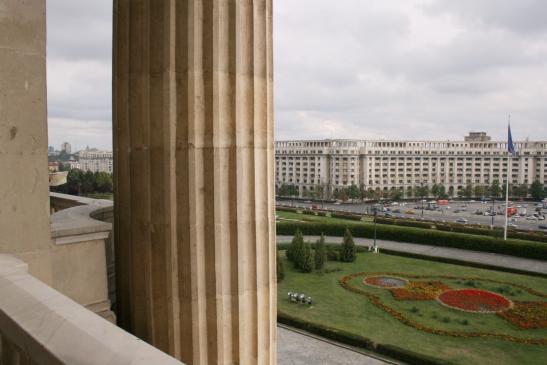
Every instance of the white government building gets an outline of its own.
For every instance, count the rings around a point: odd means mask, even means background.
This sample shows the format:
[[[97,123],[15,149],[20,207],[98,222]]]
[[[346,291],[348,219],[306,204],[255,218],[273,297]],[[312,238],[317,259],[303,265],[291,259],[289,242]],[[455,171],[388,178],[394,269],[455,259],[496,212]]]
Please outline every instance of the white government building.
[[[449,196],[455,196],[469,183],[475,186],[490,186],[495,179],[503,184],[507,177],[507,141],[493,141],[483,132],[472,132],[461,141],[335,140],[297,140],[276,142],[276,188],[284,184],[297,186],[302,197],[311,191],[321,191],[320,195],[327,197],[337,189],[346,188],[354,184],[362,189],[386,192],[394,188],[406,191],[410,188],[443,184]],[[510,184],[531,184],[536,180],[547,185],[547,141],[525,141],[514,143],[518,155],[510,160]]]

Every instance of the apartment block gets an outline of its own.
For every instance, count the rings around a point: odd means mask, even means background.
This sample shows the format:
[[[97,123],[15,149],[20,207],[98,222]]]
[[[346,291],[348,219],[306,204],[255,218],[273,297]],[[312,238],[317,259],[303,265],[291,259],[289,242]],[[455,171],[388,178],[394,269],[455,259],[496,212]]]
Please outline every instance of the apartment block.
[[[104,151],[93,149],[87,149],[78,152],[78,160],[79,168],[85,171],[102,172],[113,173],[113,151]]]

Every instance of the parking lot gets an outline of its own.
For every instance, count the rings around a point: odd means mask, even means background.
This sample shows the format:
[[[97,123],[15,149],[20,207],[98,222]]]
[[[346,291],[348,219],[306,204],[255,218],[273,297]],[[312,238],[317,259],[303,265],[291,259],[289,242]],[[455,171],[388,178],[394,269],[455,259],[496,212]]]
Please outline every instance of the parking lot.
[[[489,226],[493,223],[495,227],[503,227],[505,222],[504,212],[505,202],[500,200],[495,202],[489,201],[484,202],[474,201],[449,201],[447,205],[439,206],[434,210],[431,201],[421,201],[384,204],[380,205],[376,204],[379,216],[388,216],[428,220],[455,223],[479,224]],[[545,220],[546,208],[536,213],[536,208],[542,202],[514,202],[508,206],[516,208],[517,214],[509,218],[509,224],[511,228],[526,230],[539,230],[547,232],[547,230],[539,227],[547,225]],[[363,214],[364,213],[372,214],[375,204],[365,203],[324,203],[283,200],[279,204],[303,208],[330,209]],[[533,217],[534,212],[539,217]],[[495,215],[489,215],[493,211]]]

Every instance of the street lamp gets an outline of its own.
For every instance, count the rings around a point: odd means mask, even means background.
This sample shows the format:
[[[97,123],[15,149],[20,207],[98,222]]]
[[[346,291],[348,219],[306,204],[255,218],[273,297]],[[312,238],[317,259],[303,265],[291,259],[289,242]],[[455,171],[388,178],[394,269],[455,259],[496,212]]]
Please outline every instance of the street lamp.
[[[376,230],[377,207],[375,206],[373,207],[374,219],[374,235],[373,248],[373,252],[377,252],[377,228]]]
[[[421,215],[423,219],[424,211],[424,197],[423,182],[420,182],[421,188]]]
[[[492,202],[491,219],[491,228],[493,231],[494,227],[494,217],[495,213],[494,211],[495,203],[495,199],[496,198],[492,197]]]

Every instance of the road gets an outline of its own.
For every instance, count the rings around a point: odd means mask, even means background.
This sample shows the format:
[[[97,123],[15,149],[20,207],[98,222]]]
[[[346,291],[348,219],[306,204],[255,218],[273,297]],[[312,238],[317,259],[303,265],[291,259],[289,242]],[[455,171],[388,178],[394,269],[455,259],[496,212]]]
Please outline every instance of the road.
[[[485,203],[477,202],[451,201],[448,206],[438,211],[427,210],[427,203],[424,203],[424,210],[421,209],[422,205],[420,202],[415,202],[407,203],[403,206],[385,206],[391,210],[391,214],[396,217],[407,218],[422,219],[442,222],[457,223],[458,219],[465,218],[470,225],[472,223],[490,226],[494,217],[494,227],[503,227],[505,223],[505,218],[503,214],[503,207],[504,201],[498,201],[494,202],[494,211],[500,214],[493,217],[474,214],[477,211],[483,212],[488,210],[492,210],[492,202]],[[372,212],[373,204],[367,203],[326,204],[297,201],[292,202],[290,200],[277,202],[303,208],[310,208],[314,205],[324,209],[330,209],[358,213],[368,213]],[[524,217],[510,217],[509,223],[516,225],[516,228],[524,230],[541,230],[538,225],[546,225],[547,221],[543,220],[529,220]],[[515,203],[520,212],[530,215],[535,212],[535,207],[538,202]],[[541,214],[547,215],[547,210],[543,210]],[[415,214],[405,214],[406,211],[411,211]],[[400,209],[400,213],[392,212]],[[380,216],[386,214],[378,212]]]

